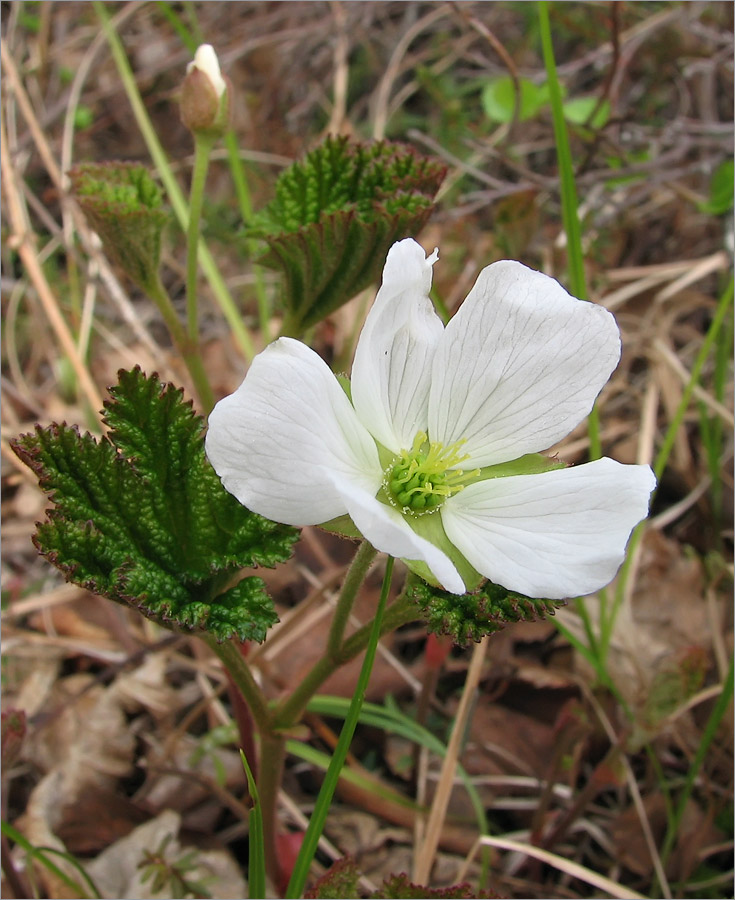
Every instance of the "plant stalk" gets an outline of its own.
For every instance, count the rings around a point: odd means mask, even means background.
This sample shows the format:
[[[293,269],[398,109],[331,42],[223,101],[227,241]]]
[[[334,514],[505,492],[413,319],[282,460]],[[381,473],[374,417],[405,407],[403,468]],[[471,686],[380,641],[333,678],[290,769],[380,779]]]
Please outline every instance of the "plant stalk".
[[[394,557],[388,557],[375,618],[371,624],[367,650],[349,710],[328,768],[297,859],[285,896],[289,898],[297,898],[302,896],[309,869],[315,855],[341,771],[345,761],[360,715],[376,654],[380,636],[383,617],[389,591],[394,562]]]
[[[277,842],[278,822],[278,793],[282,783],[285,756],[286,740],[285,736],[261,733],[259,771],[257,784],[262,814],[264,847],[266,870],[279,893],[287,877],[282,870],[278,854]]]
[[[198,311],[198,291],[197,286],[199,238],[204,195],[210,157],[214,142],[213,137],[195,134],[195,154],[191,182],[187,236],[187,265],[186,286],[187,308],[187,331],[190,342],[195,345],[199,343]]]
[[[162,316],[172,338],[183,359],[194,384],[202,412],[206,415],[210,412],[214,405],[214,395],[206,373],[197,340],[192,341],[181,323],[168,294],[160,280],[157,279],[146,286],[146,292],[156,305]]]
[[[339,597],[331,624],[327,645],[327,655],[331,656],[338,654],[343,641],[345,629],[358,591],[365,579],[377,552],[368,541],[363,541],[356,553],[345,578]]]
[[[272,716],[262,691],[254,679],[251,669],[237,645],[232,640],[220,643],[211,635],[206,634],[202,637],[220,659],[245,699],[262,738],[273,733]]]
[[[165,189],[178,221],[182,228],[188,228],[188,211],[185,199],[147,112],[122,44],[112,24],[105,3],[93,0],[93,6],[100,20],[139,128]],[[251,361],[255,354],[253,340],[242,320],[240,313],[214,260],[206,245],[202,244],[199,248],[200,263],[214,295],[233,333],[235,339],[244,357]]]

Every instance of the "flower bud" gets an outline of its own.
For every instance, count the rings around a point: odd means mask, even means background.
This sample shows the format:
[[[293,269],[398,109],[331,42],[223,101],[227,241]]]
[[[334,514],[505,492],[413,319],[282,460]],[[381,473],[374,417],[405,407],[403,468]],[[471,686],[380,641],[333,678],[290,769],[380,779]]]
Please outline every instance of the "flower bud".
[[[195,134],[208,135],[212,137],[222,136],[229,126],[230,110],[230,90],[228,81],[222,77],[218,59],[212,46],[206,43],[197,49],[194,59],[187,67],[187,74],[182,86],[181,103],[181,118],[186,127]]]

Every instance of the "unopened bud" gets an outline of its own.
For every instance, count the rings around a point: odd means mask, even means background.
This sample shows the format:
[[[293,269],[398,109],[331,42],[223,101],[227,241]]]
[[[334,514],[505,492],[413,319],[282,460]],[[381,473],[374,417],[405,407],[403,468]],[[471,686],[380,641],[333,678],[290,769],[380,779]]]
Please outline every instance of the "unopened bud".
[[[229,126],[230,108],[230,89],[228,81],[222,77],[218,59],[212,46],[206,43],[197,49],[194,59],[187,67],[187,74],[182,86],[181,103],[181,118],[186,127],[195,134],[203,134],[215,137],[222,136]]]

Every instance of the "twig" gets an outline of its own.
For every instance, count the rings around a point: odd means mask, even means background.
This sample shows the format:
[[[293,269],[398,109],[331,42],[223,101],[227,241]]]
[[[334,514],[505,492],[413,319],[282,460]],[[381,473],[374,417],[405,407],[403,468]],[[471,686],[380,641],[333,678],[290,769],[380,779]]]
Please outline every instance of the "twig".
[[[476,690],[479,684],[488,644],[487,637],[474,647],[464,689],[456,715],[453,728],[427,824],[424,842],[418,850],[414,865],[413,881],[420,884],[428,884],[449,802],[458,760]]]
[[[448,5],[442,4],[417,21],[403,35],[396,46],[378,88],[373,119],[373,137],[377,140],[384,138],[388,117],[388,108],[391,90],[400,70],[402,60],[410,45],[416,37],[436,22],[449,14],[450,9]]]
[[[102,398],[91,378],[77,347],[71,332],[59,309],[57,301],[46,278],[30,239],[30,233],[24,218],[17,182],[17,174],[9,153],[5,129],[4,114],[0,124],[0,165],[2,169],[2,179],[11,227],[17,251],[42,304],[45,313],[65,354],[69,359],[77,377],[81,388],[91,407],[90,411],[101,425]],[[3,64],[7,60],[4,44],[2,50]]]

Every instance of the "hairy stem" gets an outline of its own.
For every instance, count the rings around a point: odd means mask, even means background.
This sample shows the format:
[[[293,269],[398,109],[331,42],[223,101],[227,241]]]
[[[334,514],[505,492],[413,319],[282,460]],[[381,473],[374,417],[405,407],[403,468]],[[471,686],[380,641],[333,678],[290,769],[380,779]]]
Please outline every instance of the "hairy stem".
[[[254,679],[251,669],[241,652],[239,647],[232,640],[220,644],[212,635],[204,635],[204,640],[220,659],[247,703],[252,716],[262,737],[272,734],[272,716],[270,712],[264,694]]]

